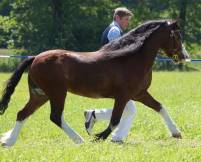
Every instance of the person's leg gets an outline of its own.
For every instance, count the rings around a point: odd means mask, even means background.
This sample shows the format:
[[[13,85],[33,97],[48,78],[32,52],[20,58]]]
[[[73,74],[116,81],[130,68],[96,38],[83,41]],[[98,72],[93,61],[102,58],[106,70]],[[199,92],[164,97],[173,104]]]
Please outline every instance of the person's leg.
[[[133,103],[131,99],[130,101],[127,102],[126,106],[122,115],[122,117],[119,124],[112,134],[112,141],[122,141],[127,137],[131,127],[133,121],[136,114],[136,108],[134,102]]]
[[[127,136],[129,131],[131,127],[132,122],[136,112],[136,109],[134,103],[130,100],[126,105],[126,106],[122,115],[122,117],[119,124],[116,129],[112,136],[112,139],[116,141],[117,139],[122,140]],[[112,112],[112,109],[98,109],[94,110],[88,110],[84,112],[85,118],[85,127],[89,135],[91,135],[92,131],[92,129],[96,121],[103,120],[110,120]]]
[[[93,110],[88,110],[84,111],[85,122],[85,126],[86,130],[89,135],[92,135],[92,130],[96,121],[105,120],[110,120],[112,113],[112,109],[97,109]]]
[[[102,120],[110,120],[112,113],[112,109],[96,109],[95,112],[95,116],[97,121]]]

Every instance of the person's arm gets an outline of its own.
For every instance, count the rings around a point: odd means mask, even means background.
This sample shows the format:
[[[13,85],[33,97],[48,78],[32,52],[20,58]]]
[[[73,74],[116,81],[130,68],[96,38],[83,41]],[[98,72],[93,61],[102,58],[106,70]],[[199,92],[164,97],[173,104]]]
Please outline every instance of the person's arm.
[[[121,35],[121,33],[118,27],[112,27],[108,33],[107,37],[109,41],[110,42],[115,39],[119,38]]]

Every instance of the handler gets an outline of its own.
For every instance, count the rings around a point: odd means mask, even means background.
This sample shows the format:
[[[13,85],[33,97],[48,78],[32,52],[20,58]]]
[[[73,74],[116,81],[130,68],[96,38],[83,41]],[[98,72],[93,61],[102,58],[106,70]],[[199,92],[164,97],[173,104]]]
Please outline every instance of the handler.
[[[123,31],[125,31],[129,24],[130,19],[133,15],[131,11],[124,7],[119,7],[114,10],[113,21],[104,31],[101,38],[101,46],[102,46],[122,36],[123,35]],[[131,100],[129,101],[128,101],[126,105],[119,124],[118,124],[117,128],[113,131],[112,136],[112,141],[115,142],[123,142],[123,140],[127,137],[131,127],[132,122],[134,119],[136,112],[135,103]],[[85,128],[89,135],[91,135],[93,127],[96,121],[103,120],[110,120],[112,113],[112,109],[96,109],[94,110],[87,110],[84,112],[85,120]]]

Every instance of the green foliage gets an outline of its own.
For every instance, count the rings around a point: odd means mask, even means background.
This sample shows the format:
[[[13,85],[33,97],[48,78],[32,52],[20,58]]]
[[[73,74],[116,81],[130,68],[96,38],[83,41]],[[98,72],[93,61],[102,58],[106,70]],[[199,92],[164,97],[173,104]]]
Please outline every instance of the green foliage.
[[[11,8],[11,2],[12,4],[13,0],[0,0],[0,15],[7,16],[9,15]]]
[[[85,1],[77,0],[73,1],[67,0],[49,1],[31,0],[27,1],[23,0],[16,0],[13,4],[13,9],[11,14],[19,25],[17,30],[18,34],[18,42],[21,42],[22,47],[37,54],[39,52],[50,49],[59,48],[64,48],[74,50],[90,50],[95,49],[99,47],[100,36],[103,29],[109,22],[108,20],[112,21],[111,20],[111,10],[116,6],[110,0],[106,0],[98,1],[95,0],[91,1]],[[109,17],[103,15],[110,15]]]
[[[181,19],[186,19],[181,21],[182,31],[184,35],[184,39],[189,47],[192,43],[199,43],[201,32],[200,28],[201,24],[200,19],[200,2],[191,3],[187,0],[166,1],[158,0],[131,1],[131,0],[120,1],[104,0],[99,1],[95,0],[90,0],[86,1],[76,0],[72,1],[68,0],[49,0],[45,1],[33,0],[17,0],[12,3],[11,17],[13,17],[18,24],[16,32],[17,32],[17,42],[19,42],[23,48],[27,49],[32,52],[37,54],[37,53],[48,49],[63,48],[80,51],[90,51],[95,50],[100,47],[99,43],[101,34],[104,29],[112,20],[113,9],[119,6],[126,6],[134,12],[134,16],[131,22],[130,29],[147,20],[154,19],[168,18]],[[185,13],[183,13],[182,7],[185,7]]]
[[[129,6],[129,7],[133,8],[135,14],[134,15],[134,20],[132,20],[138,23],[138,24],[143,22],[144,21],[152,19],[159,19],[163,18],[168,19],[175,19],[179,21],[180,22],[181,30],[183,37],[184,41],[191,50],[193,48],[191,44],[197,44],[199,45],[201,41],[201,1],[199,0],[192,0],[194,1],[186,0],[145,0],[141,1],[135,0],[134,1],[130,0],[126,0],[124,4]],[[132,26],[134,26],[134,24],[132,21]]]
[[[0,59],[0,72],[7,72],[14,71],[20,62],[21,60],[13,58],[8,58],[10,59]]]
[[[17,33],[18,37],[17,39],[20,44],[22,48],[27,49],[30,51],[35,52],[41,51],[43,48],[44,50],[48,49],[49,40],[51,36],[52,19],[51,18],[51,9],[49,5],[50,1],[46,1],[32,0],[29,1],[25,0],[16,0],[13,4],[13,9],[11,15],[16,21],[18,24]]]
[[[17,23],[16,25],[16,23],[13,19],[8,16],[1,16],[0,14],[0,36],[1,34],[0,41],[0,48],[5,48],[9,47],[13,48],[14,47],[14,43],[16,46],[16,43],[13,42],[16,40],[16,34],[15,32]]]
[[[143,1],[137,0],[123,0],[119,1],[107,0],[88,0],[84,1],[80,0],[48,0],[44,1],[38,0],[2,0],[0,3],[0,15],[0,48],[9,48],[26,49],[28,54],[32,54],[36,55],[41,52],[47,50],[59,48],[77,51],[92,51],[97,50],[100,46],[100,38],[103,31],[108,24],[112,21],[113,9],[119,6],[125,6],[133,11],[134,15],[130,23],[129,30],[146,21],[152,19],[177,19],[180,23],[184,41],[189,52],[194,57],[201,57],[200,49],[201,37],[201,0],[144,0]],[[159,67],[164,67],[167,65],[160,64],[163,66],[157,65]],[[169,64],[167,68],[172,69],[172,68]]]
[[[201,120],[200,116],[201,112],[200,92],[201,88],[201,77],[200,72],[187,73],[183,72],[158,72],[153,74],[153,81],[150,89],[150,93],[165,106],[170,115],[182,132],[183,139],[179,140],[171,138],[160,116],[155,112],[141,104],[137,102],[137,113],[130,132],[125,144],[115,144],[110,142],[111,136],[105,142],[91,142],[92,138],[89,137],[84,128],[84,122],[83,111],[87,109],[98,108],[111,108],[114,101],[107,99],[91,99],[73,95],[69,93],[66,102],[64,115],[67,122],[85,139],[85,143],[80,146],[76,145],[65,135],[63,131],[50,121],[49,117],[50,113],[49,103],[45,104],[26,121],[15,145],[11,148],[6,148],[0,147],[0,161],[54,161],[73,162],[77,161],[84,162],[112,162],[116,161],[121,162],[131,162],[135,161],[154,162],[188,162],[201,161],[201,131],[200,126]],[[14,127],[17,112],[22,108],[29,99],[27,83],[27,75],[25,74],[19,84],[12,98],[8,109],[3,116],[0,117],[0,126],[1,124],[0,135]],[[94,133],[101,131],[107,126],[108,121],[95,123]],[[2,90],[4,84],[11,74],[0,73],[0,90]]]

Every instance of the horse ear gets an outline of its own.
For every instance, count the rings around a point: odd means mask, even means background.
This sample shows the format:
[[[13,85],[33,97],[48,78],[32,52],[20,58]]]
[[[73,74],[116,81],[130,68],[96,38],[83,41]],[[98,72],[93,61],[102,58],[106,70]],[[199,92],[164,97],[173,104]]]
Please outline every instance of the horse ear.
[[[170,20],[172,21],[168,21],[168,24],[172,30],[180,29],[179,28],[178,21],[176,20]]]

